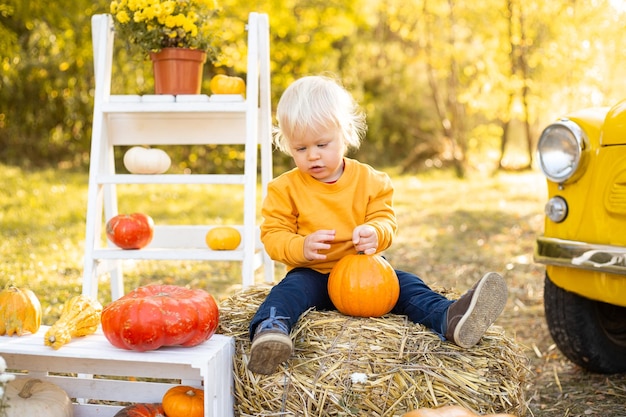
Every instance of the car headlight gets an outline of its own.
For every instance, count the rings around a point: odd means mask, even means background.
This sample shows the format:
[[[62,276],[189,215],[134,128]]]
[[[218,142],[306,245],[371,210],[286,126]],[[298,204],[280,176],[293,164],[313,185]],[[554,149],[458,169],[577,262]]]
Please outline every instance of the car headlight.
[[[549,180],[558,183],[565,183],[567,180],[574,181],[582,174],[587,157],[588,141],[585,134],[578,124],[570,120],[565,119],[554,123],[545,128],[538,141],[537,150],[538,158],[540,169]]]
[[[568,208],[567,203],[565,199],[559,196],[556,196],[549,199],[545,206],[545,213],[547,217],[555,223],[559,223],[566,219],[568,212]]]

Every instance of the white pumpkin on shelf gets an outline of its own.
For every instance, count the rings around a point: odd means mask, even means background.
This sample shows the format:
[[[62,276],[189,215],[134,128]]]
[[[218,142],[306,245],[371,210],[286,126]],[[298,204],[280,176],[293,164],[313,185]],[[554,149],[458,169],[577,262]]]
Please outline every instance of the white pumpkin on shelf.
[[[7,417],[20,417],[35,416],[58,417],[73,417],[73,406],[71,401],[66,392],[61,388],[53,383],[33,378],[19,378],[9,382],[5,388],[5,399],[7,407],[5,411]]]
[[[166,172],[171,166],[171,159],[167,153],[161,149],[153,148],[148,148],[140,146],[134,146],[127,150],[124,156],[123,161],[124,165],[129,172],[133,174],[161,174]]]

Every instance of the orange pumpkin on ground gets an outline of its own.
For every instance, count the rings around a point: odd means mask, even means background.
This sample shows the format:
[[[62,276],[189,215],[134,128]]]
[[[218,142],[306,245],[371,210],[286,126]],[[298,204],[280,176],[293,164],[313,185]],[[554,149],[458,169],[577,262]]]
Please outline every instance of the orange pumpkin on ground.
[[[359,253],[345,256],[333,267],[329,276],[328,285],[328,290],[331,300],[338,311],[346,315],[361,317],[380,317],[393,309],[399,297],[399,284],[397,276],[392,266],[382,257],[378,255],[367,255]]]
[[[167,417],[204,417],[204,393],[203,389],[182,385],[180,386],[172,387],[164,395],[162,400],[163,408]]]

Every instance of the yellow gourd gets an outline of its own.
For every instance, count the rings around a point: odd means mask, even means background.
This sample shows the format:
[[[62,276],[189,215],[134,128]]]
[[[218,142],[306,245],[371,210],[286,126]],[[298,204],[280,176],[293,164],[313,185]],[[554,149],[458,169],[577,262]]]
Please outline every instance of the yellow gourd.
[[[31,290],[23,288],[18,288],[12,285],[7,285],[0,293],[0,335],[6,335],[11,336],[14,334],[21,337],[25,332],[36,333],[41,325],[42,314],[42,310],[40,302],[36,296]]]
[[[72,297],[64,306],[60,318],[49,329],[46,333],[44,341],[45,345],[58,349],[65,344],[69,343],[72,337],[79,337],[95,333],[99,325],[102,311],[102,305],[96,300],[82,294]]]

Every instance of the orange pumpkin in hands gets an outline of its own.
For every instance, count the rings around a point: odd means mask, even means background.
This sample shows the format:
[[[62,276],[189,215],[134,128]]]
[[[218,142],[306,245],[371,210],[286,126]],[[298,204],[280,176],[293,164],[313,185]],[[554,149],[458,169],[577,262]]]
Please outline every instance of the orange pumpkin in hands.
[[[331,300],[338,311],[346,315],[361,317],[380,317],[393,309],[399,297],[399,284],[397,276],[392,266],[382,257],[378,255],[367,255],[360,253],[345,256],[335,264],[329,275],[328,290]]]

